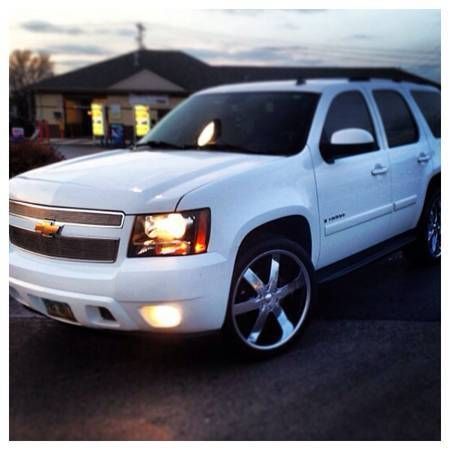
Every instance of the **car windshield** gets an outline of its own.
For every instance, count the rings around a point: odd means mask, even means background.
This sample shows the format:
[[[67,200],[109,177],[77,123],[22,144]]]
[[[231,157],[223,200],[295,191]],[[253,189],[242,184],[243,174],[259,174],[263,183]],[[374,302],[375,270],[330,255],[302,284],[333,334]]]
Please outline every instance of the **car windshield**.
[[[200,149],[212,151],[238,152],[273,155],[292,155],[304,149],[318,99],[320,94],[299,92],[256,92],[234,93],[222,93],[194,95],[182,103],[169,114],[146,136],[138,143],[140,147],[169,149],[171,143],[174,149]],[[164,143],[161,147],[158,143]]]

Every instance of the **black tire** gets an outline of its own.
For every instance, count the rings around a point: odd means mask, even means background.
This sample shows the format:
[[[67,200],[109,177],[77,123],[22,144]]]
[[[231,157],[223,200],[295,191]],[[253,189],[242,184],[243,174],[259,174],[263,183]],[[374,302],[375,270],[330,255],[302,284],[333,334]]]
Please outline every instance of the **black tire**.
[[[406,257],[416,264],[425,265],[435,265],[440,263],[441,253],[441,241],[440,232],[441,226],[440,217],[441,191],[439,187],[428,194],[417,229],[417,237],[416,241],[405,249],[404,253]],[[434,224],[435,234],[433,234],[433,241],[429,240],[431,223],[434,222],[434,215],[438,213],[437,222]],[[435,235],[437,240],[437,248],[434,248],[433,242]]]
[[[224,328],[226,338],[241,355],[259,358],[272,356],[286,349],[299,335],[305,327],[310,312],[316,300],[316,286],[314,269],[309,257],[300,245],[286,238],[269,235],[265,235],[241,249],[237,257],[230,290],[230,294]],[[263,283],[264,288],[257,284],[259,292],[268,292],[262,296],[247,280],[250,267]],[[246,302],[247,295],[249,300],[253,301],[257,297],[256,304],[261,305],[250,311],[236,313],[239,306]],[[266,321],[255,342],[248,341],[254,339],[256,323],[263,313]],[[279,272],[275,286],[271,285],[271,273],[273,264],[277,265]],[[280,334],[280,340],[272,343],[270,339],[278,340],[277,333]],[[250,330],[249,335],[243,330]]]

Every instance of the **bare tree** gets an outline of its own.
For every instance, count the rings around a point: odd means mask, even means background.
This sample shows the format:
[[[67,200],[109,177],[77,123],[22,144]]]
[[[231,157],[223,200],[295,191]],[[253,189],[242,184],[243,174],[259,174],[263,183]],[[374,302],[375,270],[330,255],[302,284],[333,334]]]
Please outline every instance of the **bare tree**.
[[[27,116],[31,120],[31,102],[30,95],[27,89],[29,86],[53,75],[53,69],[54,65],[49,55],[43,52],[33,52],[29,50],[15,50],[10,54],[9,61],[9,79],[10,103],[15,106],[18,114],[22,116]]]

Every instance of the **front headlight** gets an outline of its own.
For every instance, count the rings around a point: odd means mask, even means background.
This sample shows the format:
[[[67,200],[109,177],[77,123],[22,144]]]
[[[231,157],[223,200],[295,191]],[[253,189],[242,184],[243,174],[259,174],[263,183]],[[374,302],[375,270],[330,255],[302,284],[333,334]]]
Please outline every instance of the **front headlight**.
[[[198,254],[206,252],[208,243],[210,226],[210,209],[202,209],[200,210],[188,211],[179,213],[153,214],[136,216],[134,227],[128,251],[128,257],[159,256],[165,256]]]

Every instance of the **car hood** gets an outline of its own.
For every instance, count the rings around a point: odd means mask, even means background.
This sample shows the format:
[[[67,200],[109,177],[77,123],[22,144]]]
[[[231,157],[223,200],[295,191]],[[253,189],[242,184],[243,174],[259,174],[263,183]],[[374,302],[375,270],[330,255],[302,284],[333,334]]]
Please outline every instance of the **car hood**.
[[[143,151],[115,150],[84,157],[72,159],[27,172],[10,180],[10,197],[16,200],[46,205],[79,208],[88,208],[123,211],[128,214],[173,211],[182,196],[199,187],[239,173],[245,173],[263,164],[268,164],[282,157],[199,151]]]

